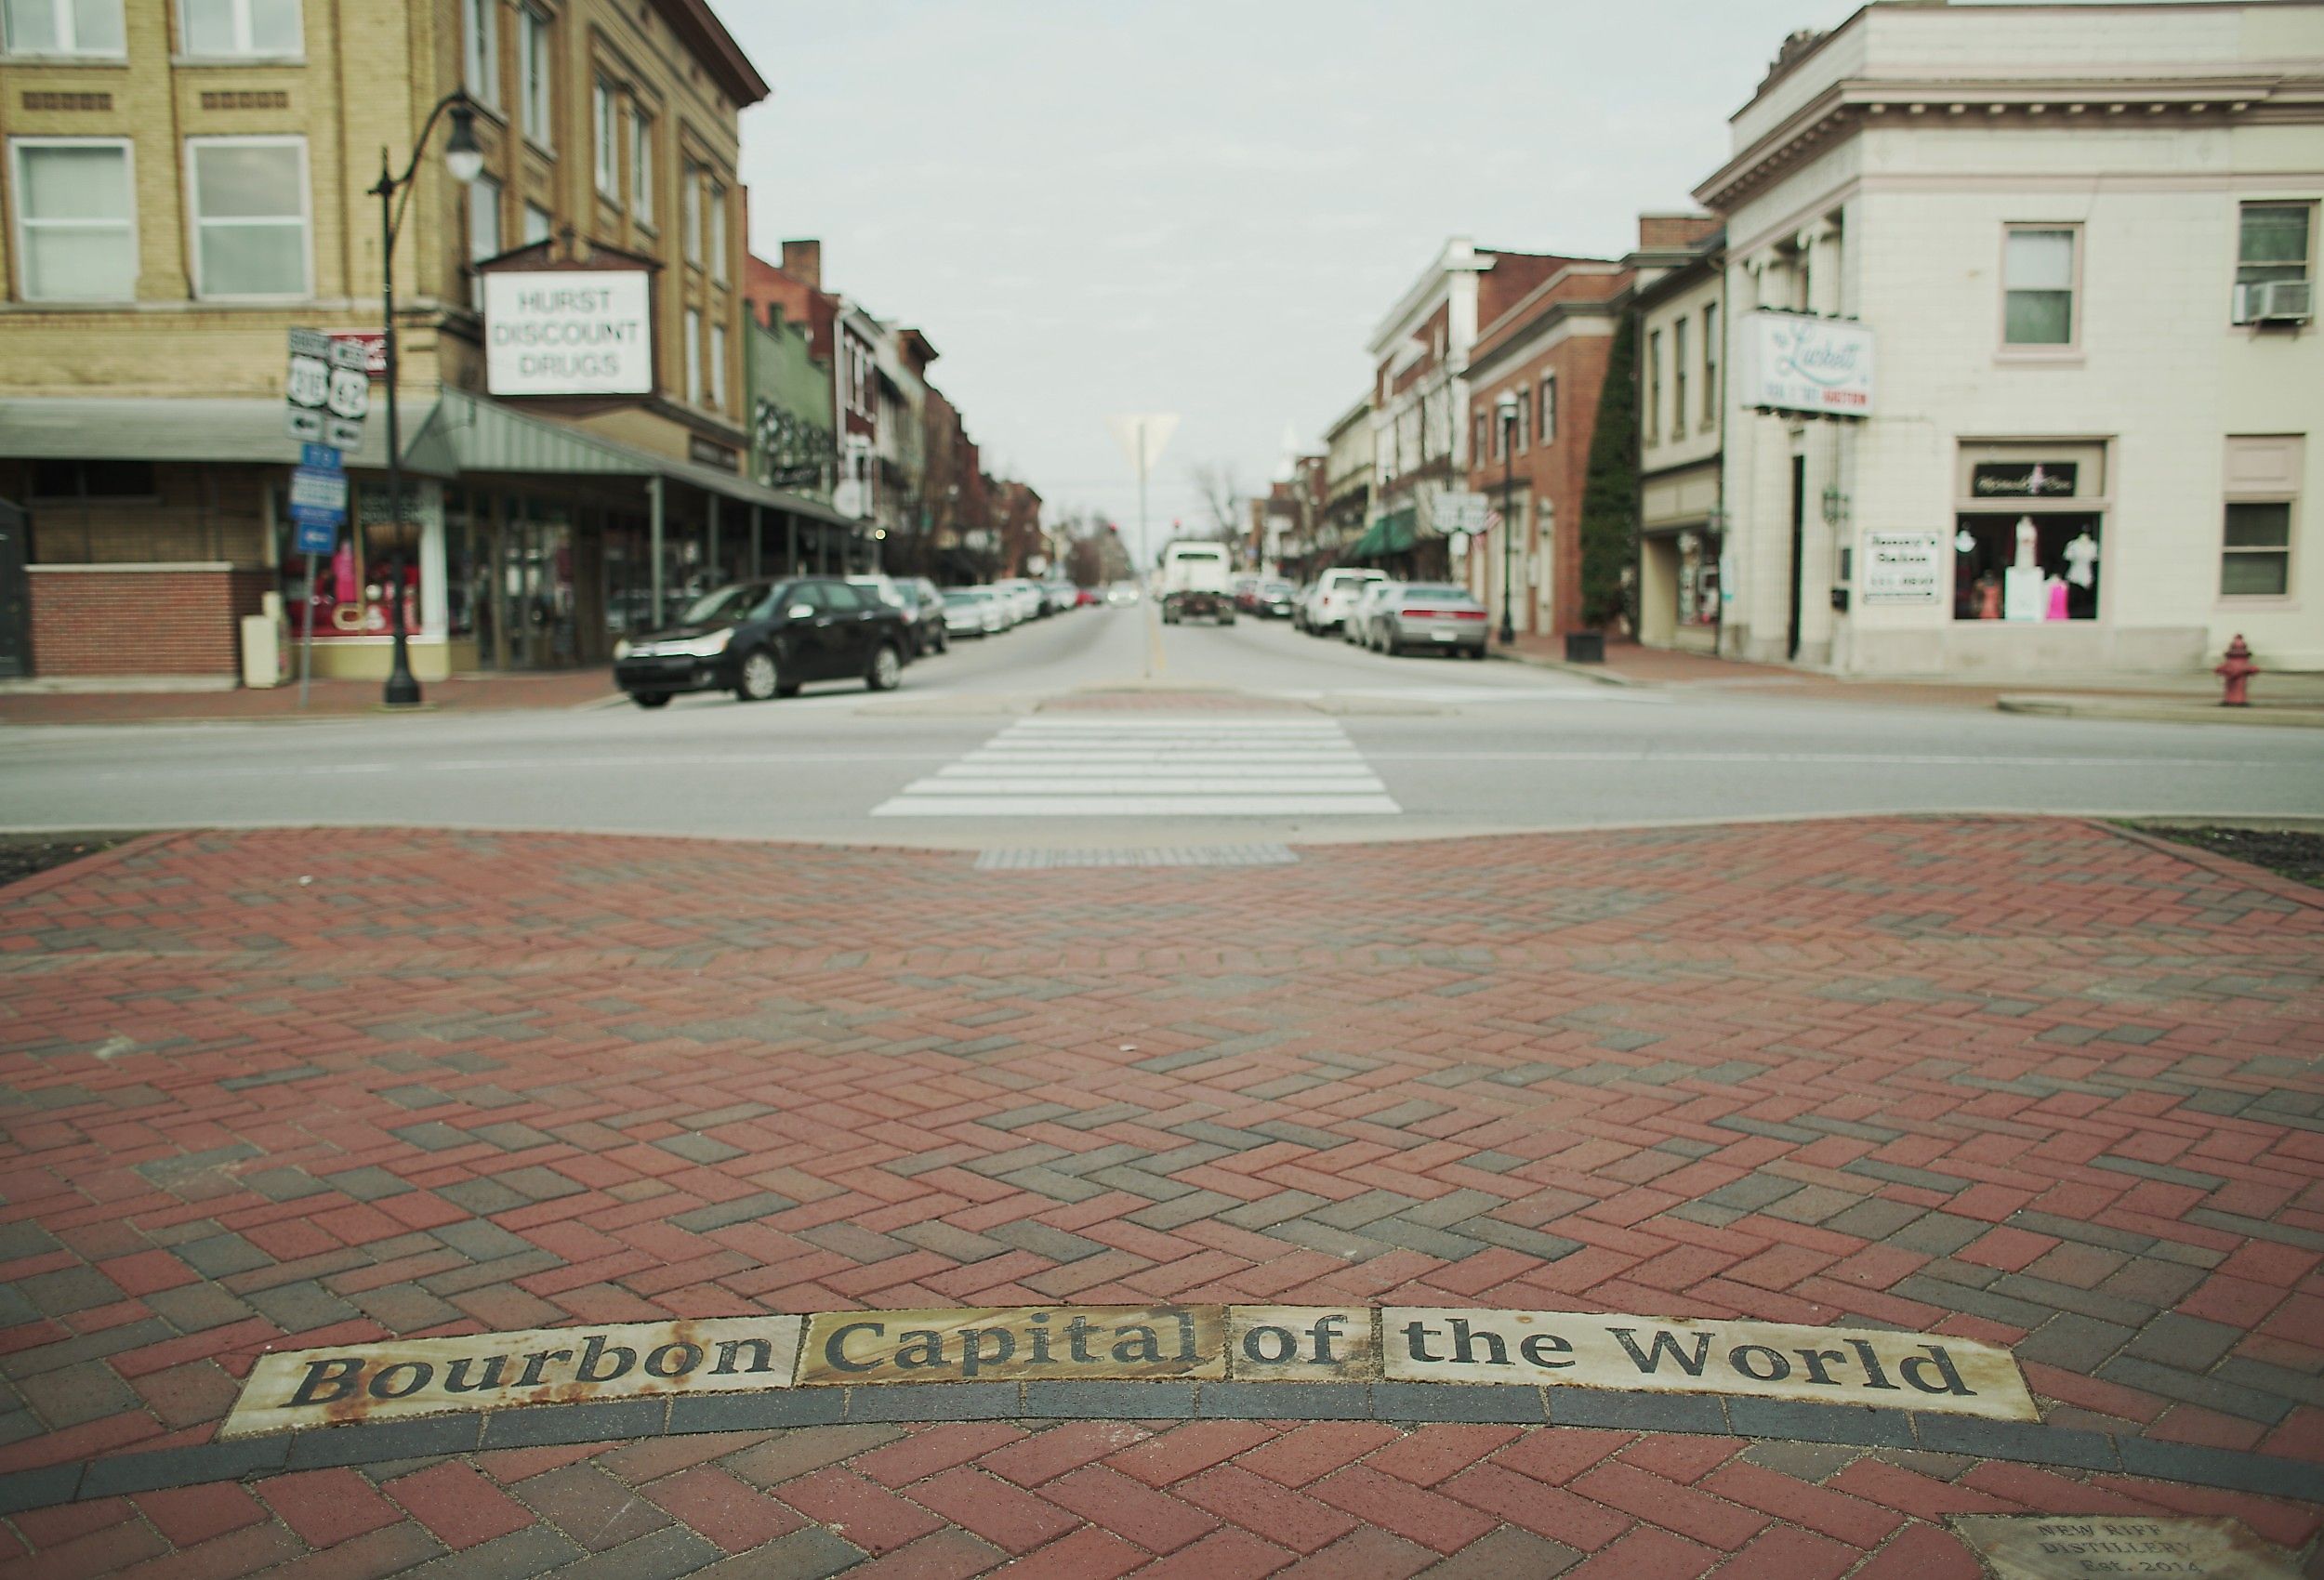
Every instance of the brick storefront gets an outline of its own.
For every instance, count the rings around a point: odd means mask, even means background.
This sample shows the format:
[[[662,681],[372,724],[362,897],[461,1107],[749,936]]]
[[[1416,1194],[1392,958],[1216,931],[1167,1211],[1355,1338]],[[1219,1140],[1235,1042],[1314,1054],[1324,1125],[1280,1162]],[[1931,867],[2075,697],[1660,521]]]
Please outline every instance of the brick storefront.
[[[41,673],[55,675],[232,675],[239,672],[238,621],[259,611],[262,595],[273,586],[273,572],[218,565],[64,565],[33,567],[31,579],[33,658]]]

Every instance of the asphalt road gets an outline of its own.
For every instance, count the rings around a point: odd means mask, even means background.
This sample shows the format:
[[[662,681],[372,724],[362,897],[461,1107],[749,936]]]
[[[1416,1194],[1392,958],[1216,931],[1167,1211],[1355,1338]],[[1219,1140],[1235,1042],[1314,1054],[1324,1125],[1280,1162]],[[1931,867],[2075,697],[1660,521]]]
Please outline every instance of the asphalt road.
[[[566,830],[980,847],[1182,845],[1388,837],[1823,814],[1990,810],[2141,815],[2324,816],[2324,731],[2078,720],[1717,692],[1611,687],[1519,665],[1379,656],[1270,623],[1165,627],[1145,606],[1063,615],[916,664],[892,695],[829,685],[787,701],[746,705],[719,695],[684,698],[657,714],[628,708],[186,726],[10,727],[0,731],[0,828],[33,830],[352,824]]]

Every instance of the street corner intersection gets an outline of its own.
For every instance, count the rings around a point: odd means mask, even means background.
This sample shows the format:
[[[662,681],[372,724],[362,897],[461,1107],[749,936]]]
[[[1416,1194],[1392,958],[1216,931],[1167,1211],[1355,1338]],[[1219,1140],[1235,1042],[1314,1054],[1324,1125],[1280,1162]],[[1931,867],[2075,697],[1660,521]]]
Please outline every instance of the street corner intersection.
[[[1442,1575],[2313,1575],[2324,1518],[2324,902],[2313,889],[2106,824],[2071,820],[1893,818],[1076,858],[585,836],[340,831],[153,835],[0,891],[0,1104],[5,1104],[0,1574]]]

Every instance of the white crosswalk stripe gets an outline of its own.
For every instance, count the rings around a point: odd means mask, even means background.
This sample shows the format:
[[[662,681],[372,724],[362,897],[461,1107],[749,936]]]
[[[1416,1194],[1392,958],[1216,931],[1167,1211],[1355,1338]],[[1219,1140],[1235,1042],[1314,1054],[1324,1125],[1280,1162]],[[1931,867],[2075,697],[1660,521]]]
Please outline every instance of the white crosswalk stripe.
[[[1037,718],[1016,721],[965,757],[913,783],[871,811],[874,817],[1125,817],[1387,815],[1402,810],[1337,720],[1165,716],[1130,718]]]

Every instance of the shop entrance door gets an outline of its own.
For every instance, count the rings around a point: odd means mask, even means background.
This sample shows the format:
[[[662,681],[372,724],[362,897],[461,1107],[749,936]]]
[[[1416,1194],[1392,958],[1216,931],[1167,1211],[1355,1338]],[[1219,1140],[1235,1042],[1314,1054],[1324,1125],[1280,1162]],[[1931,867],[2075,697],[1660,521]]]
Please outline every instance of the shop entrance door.
[[[32,674],[29,581],[27,571],[28,520],[23,510],[0,501],[0,678],[19,678]]]
[[[573,530],[561,507],[527,501],[517,504],[502,526],[499,560],[508,666],[514,669],[562,668],[576,663]]]

